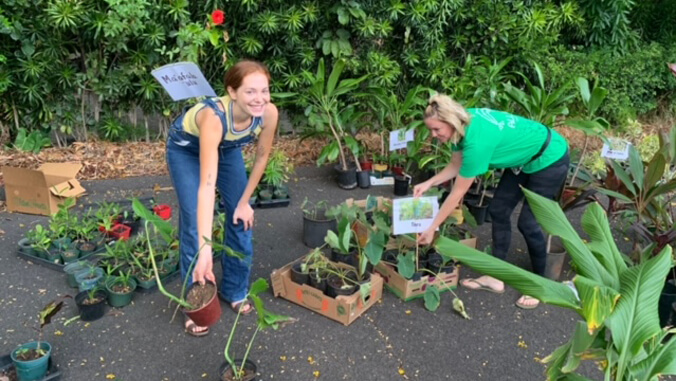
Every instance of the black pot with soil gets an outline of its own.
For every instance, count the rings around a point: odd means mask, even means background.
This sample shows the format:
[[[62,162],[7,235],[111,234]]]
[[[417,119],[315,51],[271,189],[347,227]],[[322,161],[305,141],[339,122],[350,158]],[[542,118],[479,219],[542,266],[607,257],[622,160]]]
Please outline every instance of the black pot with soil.
[[[345,295],[346,296],[354,294],[358,288],[358,286],[356,283],[357,276],[354,272],[350,272],[344,277],[336,275],[330,275],[327,280],[327,295],[334,298],[341,295]]]
[[[325,275],[320,273],[320,274],[315,273],[317,272],[312,272],[309,276],[309,277],[308,281],[310,286],[320,291],[324,294],[326,295],[327,293],[327,280]]]
[[[489,205],[486,197],[483,201],[480,205],[480,200],[472,201],[467,201],[467,205],[470,212],[476,220],[477,225],[480,225],[487,221],[488,209]]]
[[[104,316],[106,308],[106,292],[102,290],[97,290],[93,292],[87,291],[83,291],[77,294],[75,298],[76,305],[78,306],[81,321],[94,321],[99,319]]]
[[[329,230],[336,232],[337,230],[337,221],[333,218],[328,218],[325,216],[326,210],[320,210],[312,216],[304,212],[303,219],[303,241],[305,245],[311,248],[315,248],[324,245],[326,235]]]
[[[357,253],[356,249],[350,252],[351,253],[345,254],[331,249],[331,251],[330,259],[335,262],[344,263],[348,265],[352,266],[356,268],[358,266]]]
[[[256,363],[251,360],[247,359],[242,367],[242,359],[235,359],[234,362],[237,366],[243,368],[244,374],[239,377],[241,378],[235,378],[233,370],[230,364],[226,362],[221,365],[219,369],[219,376],[221,381],[256,381],[257,371],[257,367]]]
[[[305,284],[309,284],[309,278],[310,278],[308,273],[302,271],[302,267],[303,263],[298,262],[300,263],[295,263],[291,268],[290,276],[292,281],[298,284],[304,285]]]
[[[346,170],[339,164],[334,167],[337,174],[337,182],[339,187],[346,190],[350,190],[357,187],[357,175],[356,166],[350,164]]]
[[[399,196],[404,196],[408,195],[409,183],[410,178],[406,176],[402,175],[396,175],[394,179],[394,195]]]

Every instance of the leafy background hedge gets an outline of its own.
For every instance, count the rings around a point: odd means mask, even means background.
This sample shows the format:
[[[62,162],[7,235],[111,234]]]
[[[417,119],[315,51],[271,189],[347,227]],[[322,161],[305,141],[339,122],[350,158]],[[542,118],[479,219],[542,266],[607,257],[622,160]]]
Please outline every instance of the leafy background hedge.
[[[418,84],[487,106],[491,83],[491,65],[513,56],[505,70],[532,73],[534,61],[540,63],[552,89],[561,86],[578,76],[596,78],[610,93],[601,111],[619,129],[626,120],[659,110],[673,112],[675,82],[665,65],[676,60],[676,2],[668,0],[649,1],[613,0],[409,0],[322,1],[292,0],[204,0],[4,0],[0,10],[0,144],[12,142],[19,133],[38,131],[56,138],[56,144],[89,139],[93,133],[106,140],[151,139],[165,131],[169,119],[183,104],[171,102],[149,71],[166,63],[188,60],[197,62],[217,92],[223,92],[222,78],[225,69],[242,57],[263,60],[272,71],[274,91],[304,93],[319,60],[346,59],[346,69],[352,76],[370,75],[364,86],[379,86],[400,96]],[[301,95],[283,104],[297,127],[302,128],[307,100]],[[225,25],[213,26],[208,15],[217,8],[226,11]]]

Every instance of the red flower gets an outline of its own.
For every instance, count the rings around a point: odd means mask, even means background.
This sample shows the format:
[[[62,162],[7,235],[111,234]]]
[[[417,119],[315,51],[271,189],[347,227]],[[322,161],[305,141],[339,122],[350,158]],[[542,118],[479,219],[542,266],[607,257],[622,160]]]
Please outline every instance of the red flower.
[[[220,25],[224,23],[225,19],[225,13],[221,10],[216,9],[218,10],[213,11],[211,15],[212,20],[213,24],[218,25]]]

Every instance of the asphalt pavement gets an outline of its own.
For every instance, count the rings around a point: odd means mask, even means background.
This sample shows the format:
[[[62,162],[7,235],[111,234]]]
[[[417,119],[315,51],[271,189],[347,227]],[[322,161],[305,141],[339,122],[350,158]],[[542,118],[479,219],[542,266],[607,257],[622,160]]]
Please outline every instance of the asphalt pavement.
[[[260,332],[249,357],[258,363],[259,380],[499,380],[543,380],[545,367],[539,361],[568,340],[578,317],[574,312],[553,306],[541,305],[536,309],[526,311],[513,306],[520,294],[509,286],[503,295],[457,288],[472,320],[465,320],[453,311],[449,294],[443,294],[441,307],[435,312],[425,310],[422,299],[404,302],[385,290],[382,300],[348,327],[286,300],[273,297],[271,290],[263,296],[269,310],[297,318],[297,322],[278,331]],[[52,324],[45,327],[45,338],[53,345],[53,358],[64,380],[218,380],[218,368],[224,360],[223,351],[235,314],[223,304],[223,315],[207,337],[197,338],[185,335],[181,318],[171,321],[174,309],[160,293],[136,294],[132,305],[119,309],[110,308],[102,319],[89,323],[76,320],[65,327],[64,322],[78,313],[74,303],[68,304]],[[47,217],[4,212],[0,217],[0,281],[3,291],[0,297],[0,355],[7,354],[18,345],[36,338],[36,332],[30,328],[40,307],[59,295],[78,292],[68,287],[64,274],[27,261],[16,256],[17,242],[34,224],[47,222]],[[347,191],[338,188],[328,168],[298,168],[290,183],[291,203],[289,207],[255,210],[253,279],[260,277],[269,278],[272,271],[309,252],[302,242],[302,213],[300,206],[305,197],[313,201],[326,200],[333,206],[348,198],[363,199],[369,194],[393,197],[392,185]],[[114,201],[151,196],[158,202],[176,205],[176,199],[168,176],[82,182],[89,193],[78,201],[80,206],[104,200]],[[515,229],[508,261],[529,268],[525,243]],[[255,327],[255,317],[246,316],[233,346],[236,351],[242,351]],[[484,225],[475,230],[481,248],[490,244],[490,225]],[[461,267],[461,278],[475,275],[469,268]],[[600,378],[591,365],[584,372],[595,378]],[[179,281],[168,284],[173,291],[179,289]]]

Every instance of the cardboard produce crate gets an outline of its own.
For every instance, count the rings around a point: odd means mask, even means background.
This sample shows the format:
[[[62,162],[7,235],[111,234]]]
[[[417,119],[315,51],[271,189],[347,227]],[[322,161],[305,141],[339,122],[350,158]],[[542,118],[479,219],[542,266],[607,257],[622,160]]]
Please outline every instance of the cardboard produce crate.
[[[376,273],[372,274],[372,284],[371,293],[365,300],[362,300],[361,293],[357,292],[352,295],[332,298],[324,294],[320,291],[308,285],[303,285],[293,282],[290,275],[292,265],[299,261],[297,260],[273,271],[271,275],[271,280],[274,296],[280,297],[307,308],[314,312],[339,322],[347,326],[353,322],[367,310],[373,306],[382,297],[383,281],[382,277]],[[336,265],[348,268],[351,266],[339,264]]]
[[[403,300],[407,301],[423,297],[426,289],[431,286],[436,286],[441,292],[456,288],[459,280],[460,266],[456,266],[453,272],[449,273],[441,273],[438,278],[431,275],[424,275],[418,280],[410,280],[405,278],[398,273],[395,267],[384,262],[380,262],[375,267],[375,271],[381,274],[384,280],[386,288]],[[476,238],[462,239],[459,242],[469,247],[476,248]],[[396,248],[397,246],[392,239],[387,246],[389,248]]]
[[[4,178],[6,189],[7,207],[8,211],[31,214],[50,215],[58,212],[58,207],[66,198],[79,196],[86,191],[75,178],[82,166],[78,163],[45,163],[36,170],[4,166],[0,169]]]

